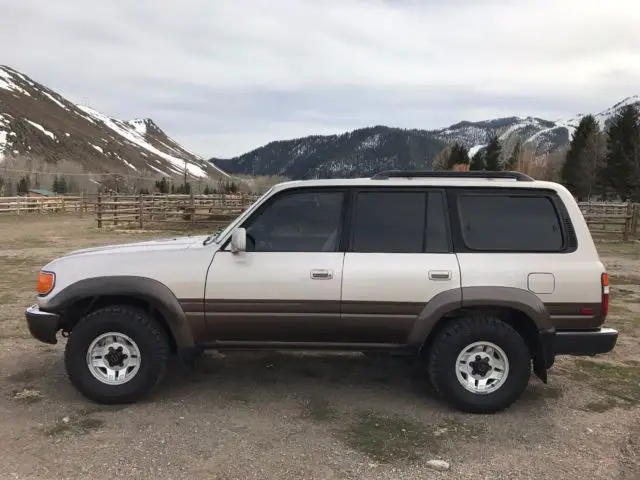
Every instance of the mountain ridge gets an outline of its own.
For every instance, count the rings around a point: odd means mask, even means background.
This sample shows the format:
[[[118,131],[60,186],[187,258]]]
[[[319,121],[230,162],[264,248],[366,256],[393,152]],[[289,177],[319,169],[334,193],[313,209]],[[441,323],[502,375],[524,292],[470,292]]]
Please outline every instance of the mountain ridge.
[[[90,173],[115,173],[144,177],[177,177],[183,175],[186,168],[188,177],[202,179],[229,178],[227,174],[211,163],[183,147],[170,137],[150,118],[123,120],[108,116],[88,106],[75,104],[56,92],[11,67],[0,65],[0,162],[7,158],[20,156],[40,157],[47,163],[57,163],[64,160],[77,164]]]
[[[244,174],[281,175],[296,179],[359,175],[367,176],[387,168],[418,168],[431,169],[436,155],[443,149],[456,143],[464,145],[472,155],[487,145],[492,135],[498,135],[504,151],[509,154],[519,142],[538,156],[550,155],[568,146],[571,137],[584,113],[566,119],[550,120],[532,116],[512,116],[476,121],[463,120],[444,128],[434,129],[406,129],[378,125],[331,135],[314,135],[284,140],[275,140],[241,155],[227,159],[213,158],[209,160],[231,174]],[[594,115],[603,129],[611,119],[622,107],[631,104],[640,105],[640,95],[633,95]],[[359,138],[361,143],[348,146],[347,138]],[[422,147],[407,149],[402,145],[416,143]],[[325,154],[326,159],[317,158],[318,148]]]

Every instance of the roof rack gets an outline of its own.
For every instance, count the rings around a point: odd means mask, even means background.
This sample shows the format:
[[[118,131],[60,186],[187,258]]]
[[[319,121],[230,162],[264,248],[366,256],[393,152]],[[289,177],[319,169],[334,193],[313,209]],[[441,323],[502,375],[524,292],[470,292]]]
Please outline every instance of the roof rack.
[[[518,181],[535,181],[532,177],[521,172],[509,171],[419,171],[389,170],[380,172],[372,176],[371,179],[378,180],[383,180],[393,178],[473,178],[496,179],[514,179]]]

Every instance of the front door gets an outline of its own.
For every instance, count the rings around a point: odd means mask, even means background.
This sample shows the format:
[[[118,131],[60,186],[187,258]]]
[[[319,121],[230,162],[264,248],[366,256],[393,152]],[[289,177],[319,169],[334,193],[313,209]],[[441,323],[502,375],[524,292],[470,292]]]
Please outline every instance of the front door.
[[[335,333],[340,321],[340,302],[344,253],[338,251],[346,192],[339,189],[310,189],[304,188],[279,192],[252,214],[242,226],[247,229],[247,252],[232,253],[228,245],[215,255],[208,273],[205,292],[205,311],[209,341],[241,343],[268,342],[328,342]]]

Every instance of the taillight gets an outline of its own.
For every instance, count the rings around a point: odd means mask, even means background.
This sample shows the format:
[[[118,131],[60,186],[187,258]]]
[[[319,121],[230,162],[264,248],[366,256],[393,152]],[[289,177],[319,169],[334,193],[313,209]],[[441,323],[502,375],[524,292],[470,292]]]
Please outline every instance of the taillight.
[[[602,298],[601,304],[602,306],[602,315],[603,317],[608,314],[609,306],[609,277],[607,273],[602,273],[601,276]]]

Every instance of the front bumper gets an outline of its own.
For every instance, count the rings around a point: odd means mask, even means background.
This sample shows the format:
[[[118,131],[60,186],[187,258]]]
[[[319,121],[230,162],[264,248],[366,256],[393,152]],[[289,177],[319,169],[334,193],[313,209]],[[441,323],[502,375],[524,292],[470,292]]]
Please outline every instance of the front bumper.
[[[593,330],[565,331],[557,331],[549,337],[550,342],[550,351],[555,355],[589,356],[606,353],[612,351],[617,343],[618,335],[618,331],[610,328],[601,328]]]
[[[41,311],[37,305],[33,305],[26,310],[25,313],[27,324],[30,332],[33,337],[42,342],[52,344],[56,344],[57,342],[56,334],[60,327],[60,316],[53,313]]]

